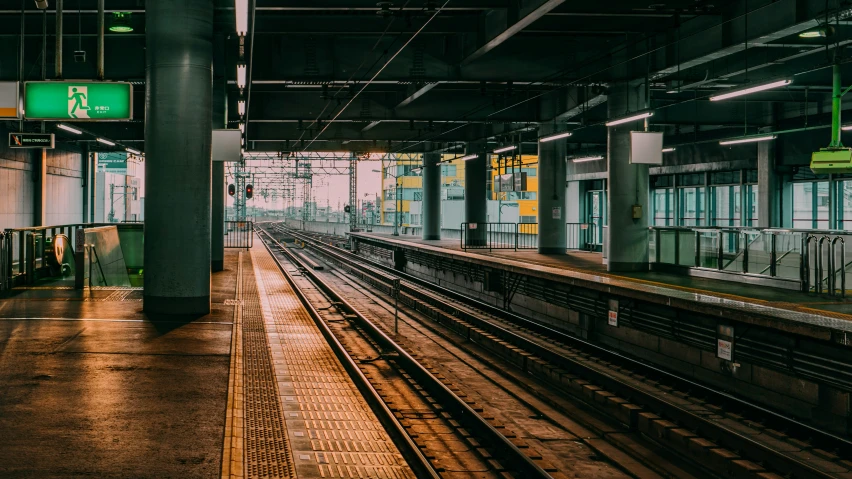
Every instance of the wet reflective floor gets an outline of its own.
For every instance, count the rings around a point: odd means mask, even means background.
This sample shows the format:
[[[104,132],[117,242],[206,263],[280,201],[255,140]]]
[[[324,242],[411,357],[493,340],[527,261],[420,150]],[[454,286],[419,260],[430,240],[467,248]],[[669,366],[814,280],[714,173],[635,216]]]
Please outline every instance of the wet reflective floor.
[[[237,254],[229,251],[226,258],[226,271],[213,275],[212,314],[201,318],[179,321],[148,318],[142,313],[141,290],[129,288],[97,289],[85,295],[72,290],[40,289],[24,291],[0,301],[0,478],[96,477],[101,478],[179,478],[212,477],[220,474],[228,379],[233,306],[224,304],[235,296]]]

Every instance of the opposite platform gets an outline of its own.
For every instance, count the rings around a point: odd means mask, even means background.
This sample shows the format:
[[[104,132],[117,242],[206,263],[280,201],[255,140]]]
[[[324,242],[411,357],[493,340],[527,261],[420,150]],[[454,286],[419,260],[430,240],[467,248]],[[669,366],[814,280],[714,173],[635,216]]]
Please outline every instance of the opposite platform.
[[[462,251],[458,240],[425,241],[418,238],[372,233],[352,233],[359,241],[374,242],[390,247],[404,248],[484,266],[582,287],[649,301],[668,306],[705,313],[722,318],[726,317],[775,329],[831,340],[833,332],[852,333],[852,299],[832,300],[800,292],[657,272],[627,273],[607,273],[598,253],[571,253],[563,255],[545,255],[532,251],[504,252]]]

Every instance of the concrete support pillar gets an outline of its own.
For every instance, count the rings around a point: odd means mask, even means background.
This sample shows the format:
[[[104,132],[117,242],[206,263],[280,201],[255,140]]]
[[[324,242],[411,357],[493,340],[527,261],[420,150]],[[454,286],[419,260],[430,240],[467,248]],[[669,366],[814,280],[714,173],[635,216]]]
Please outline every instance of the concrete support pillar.
[[[486,168],[489,156],[485,151],[486,144],[482,141],[468,144],[467,154],[478,154],[477,158],[467,161],[465,167],[465,220],[469,225],[465,235],[467,246],[484,246],[486,242],[487,202],[486,194],[487,172]],[[475,228],[471,229],[471,223],[478,224]]]
[[[542,254],[565,254],[567,245],[566,212],[566,157],[567,149],[565,141],[557,140],[538,144],[539,163],[538,209],[538,252]],[[543,124],[540,128],[540,134],[545,135],[553,133],[557,130],[552,124]]]
[[[776,159],[776,142],[772,141],[758,142],[758,187],[757,204],[758,220],[756,226],[761,227],[781,227],[780,206],[779,179],[775,169]]]
[[[149,0],[146,4],[147,87],[145,129],[146,220],[144,238],[145,271],[144,286],[144,311],[149,314],[204,315],[210,312],[211,222],[211,186],[212,44],[214,7],[212,0]]]
[[[425,153],[423,156],[423,185],[422,208],[422,239],[427,240],[441,240],[441,155],[438,153]]]
[[[649,257],[648,232],[650,208],[648,204],[649,190],[649,166],[630,164],[630,132],[644,129],[643,122],[637,121],[608,128],[607,164],[608,168],[607,196],[608,210],[608,225],[606,236],[608,255],[608,271],[643,271],[648,269]],[[613,118],[644,108],[643,87],[633,84],[620,83],[611,86],[608,97],[608,117]]]
[[[224,239],[225,203],[226,199],[225,190],[225,162],[214,162],[212,166],[211,185],[212,192],[211,197],[211,272],[224,271]],[[215,39],[214,78],[212,105],[213,110],[212,121],[212,129],[222,129],[227,128],[227,99],[226,82],[223,63],[224,47],[224,35],[218,34]]]
[[[46,220],[47,166],[47,149],[36,149],[32,150],[33,164],[33,180],[34,184],[33,193],[33,226],[46,226]]]

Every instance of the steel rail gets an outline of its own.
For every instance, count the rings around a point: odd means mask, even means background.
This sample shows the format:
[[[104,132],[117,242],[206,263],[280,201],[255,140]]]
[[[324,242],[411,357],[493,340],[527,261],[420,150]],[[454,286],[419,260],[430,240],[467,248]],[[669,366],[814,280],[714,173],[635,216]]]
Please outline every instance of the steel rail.
[[[553,477],[532,460],[447,386],[438,379],[418,361],[380,329],[311,269],[306,266],[268,233],[264,231],[283,252],[304,270],[303,274],[311,279],[318,287],[341,307],[354,316],[370,337],[384,349],[395,352],[398,356],[394,359],[423,387],[434,397],[439,400],[441,406],[453,413],[453,418],[478,434],[480,438],[487,441],[489,446],[494,449],[501,461],[506,461],[506,465],[522,475],[526,479]]]
[[[686,389],[691,390],[723,402],[732,403],[742,408],[779,422],[803,437],[808,437],[846,452],[852,452],[852,441],[825,431],[756,404],[666,371],[568,334],[543,325],[462,294],[362,257],[356,257],[347,251],[315,241],[308,236],[288,229],[287,233],[301,239],[308,245],[337,260],[366,273],[371,269],[389,273],[408,282],[418,285],[536,333],[542,334],[569,345],[575,345],[611,361],[626,362],[635,371],[660,377],[673,382]],[[787,471],[796,472],[798,477],[829,477],[806,462],[793,459],[779,454],[774,450],[746,436],[719,426],[691,412],[678,409],[658,397],[648,394],[573,359],[543,347],[515,333],[474,315],[464,314],[461,318],[498,334],[527,350],[566,369],[578,371],[616,393],[639,399],[648,407],[664,409],[670,417],[705,434],[727,439],[729,447],[750,452],[756,460],[782,459]],[[403,288],[422,300],[424,292],[403,284]]]
[[[294,279],[278,259],[266,241],[261,241],[301,302],[347,372],[383,426],[399,449],[414,473],[420,479],[440,479],[440,476],[389,408],[358,366],[354,359],[350,356],[301,289],[297,285]],[[258,227],[258,231],[265,233],[270,240],[290,257],[291,253],[264,230]]]

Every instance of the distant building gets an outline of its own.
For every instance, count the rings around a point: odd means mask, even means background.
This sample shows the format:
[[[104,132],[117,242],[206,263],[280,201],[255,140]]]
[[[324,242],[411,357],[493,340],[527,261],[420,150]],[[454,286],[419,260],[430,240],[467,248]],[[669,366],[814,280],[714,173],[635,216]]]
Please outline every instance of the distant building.
[[[488,185],[487,221],[507,223],[537,223],[538,157],[533,155],[502,158],[492,154]],[[394,225],[398,206],[400,210],[399,221],[400,226],[418,226],[422,224],[422,158],[418,155],[408,155],[383,162],[382,175],[382,193],[380,202],[381,224]],[[464,179],[466,162],[452,159],[458,155],[444,154],[441,166],[441,220],[442,228],[458,229],[464,220],[464,204],[465,196]]]

